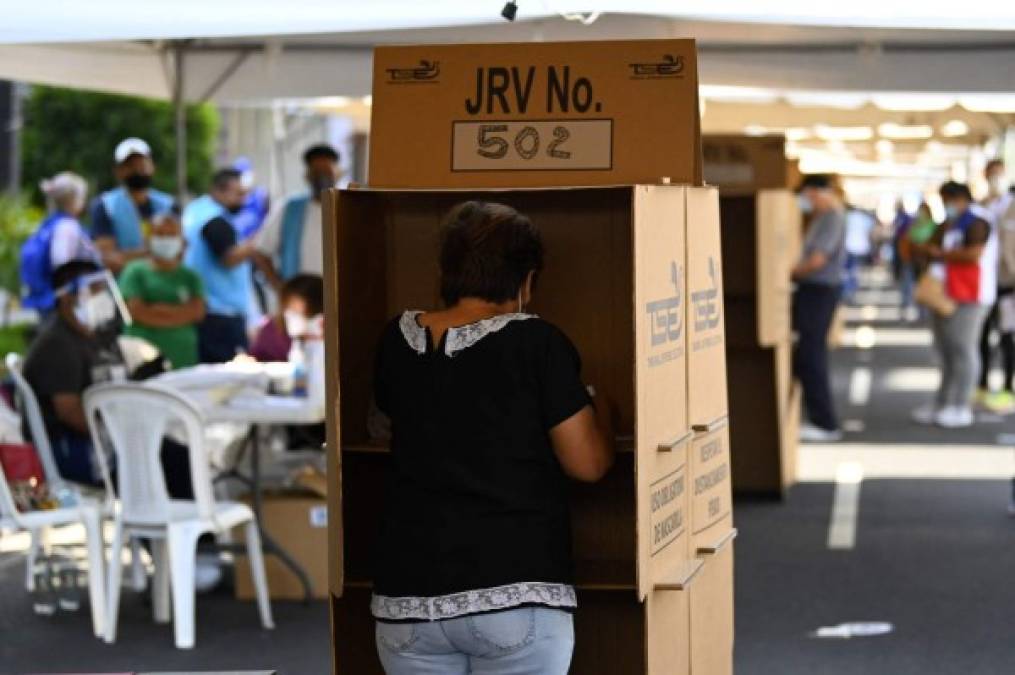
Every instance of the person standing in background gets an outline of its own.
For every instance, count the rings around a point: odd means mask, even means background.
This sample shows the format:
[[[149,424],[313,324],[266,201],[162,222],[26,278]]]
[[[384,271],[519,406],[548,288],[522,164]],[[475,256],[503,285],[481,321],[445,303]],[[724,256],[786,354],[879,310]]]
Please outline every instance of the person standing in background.
[[[846,251],[845,276],[843,291],[843,298],[845,302],[852,304],[855,298],[855,294],[859,287],[859,268],[870,263],[872,251],[872,236],[875,224],[873,215],[855,206],[847,206],[846,211],[846,223],[845,246]]]
[[[201,280],[195,272],[181,264],[184,246],[180,222],[173,212],[154,217],[149,242],[152,260],[142,259],[131,262],[120,275],[119,287],[134,321],[125,330],[126,334],[145,339],[157,347],[162,355],[174,369],[196,365],[199,360],[197,325],[205,316],[204,290]]]
[[[45,315],[52,311],[56,304],[52,271],[71,261],[87,261],[98,265],[102,263],[97,249],[78,219],[85,207],[87,196],[87,184],[82,177],[71,172],[62,172],[41,182],[40,187],[47,200],[49,212],[36,231],[22,246],[20,261],[20,274],[22,285],[26,292],[22,300],[22,305]]]
[[[155,168],[149,145],[143,139],[131,137],[124,140],[114,150],[115,174],[120,186],[104,193],[95,199],[90,209],[91,231],[104,263],[114,274],[118,274],[130,261],[147,255],[146,239],[149,233],[151,220],[154,216],[170,212],[174,203],[173,197],[151,187]]]
[[[947,215],[946,221],[938,228],[928,244],[921,247],[931,262],[930,272],[943,281],[946,292],[957,308],[950,314],[932,313],[932,328],[934,343],[941,359],[941,380],[935,401],[912,412],[916,422],[951,428],[969,427],[975,422],[972,404],[979,364],[977,344],[985,320],[996,298],[997,284],[997,239],[984,211],[974,203],[967,185],[949,181],[942,185],[940,193]]]
[[[792,310],[793,326],[799,337],[794,348],[794,372],[801,383],[808,422],[801,426],[800,440],[816,442],[833,442],[843,438],[833,403],[829,374],[828,333],[842,293],[842,279],[846,256],[845,239],[846,219],[843,205],[830,176],[821,174],[806,175],[797,191],[801,210],[809,220],[801,258],[792,271],[796,284]]]
[[[217,170],[213,177],[210,192],[189,203],[183,214],[183,229],[187,247],[184,261],[186,266],[195,271],[205,286],[207,311],[198,327],[199,357],[202,363],[218,363],[230,361],[239,353],[246,351],[248,343],[246,321],[251,295],[251,260],[257,256],[252,239],[242,240],[233,221],[233,215],[241,209],[244,199],[239,172],[231,168]]]
[[[986,408],[998,413],[1010,413],[1015,411],[1015,394],[1012,389],[1015,378],[1015,337],[1002,321],[1002,304],[1011,302],[1008,297],[1015,293],[1015,252],[1007,250],[1015,246],[1011,232],[1007,231],[1003,221],[1013,202],[1003,162],[996,159],[987,163],[985,174],[988,185],[988,197],[982,204],[998,237],[999,249],[997,279],[997,297],[990,310],[980,336],[980,371],[977,398]],[[1000,349],[1004,374],[1004,381],[1000,391],[990,392],[989,375],[996,350],[993,338],[994,333],[998,334],[997,345]]]
[[[308,148],[304,153],[305,179],[310,191],[290,196],[273,208],[257,238],[257,248],[264,258],[263,273],[277,293],[285,281],[299,273],[313,274],[323,276],[323,252],[321,196],[324,191],[335,186],[340,177],[339,154],[331,145],[319,144]]]

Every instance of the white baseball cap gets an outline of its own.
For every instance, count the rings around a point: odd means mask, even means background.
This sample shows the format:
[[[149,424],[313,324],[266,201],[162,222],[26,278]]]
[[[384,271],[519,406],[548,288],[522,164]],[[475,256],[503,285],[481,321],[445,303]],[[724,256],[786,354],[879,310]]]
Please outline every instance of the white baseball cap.
[[[151,150],[149,145],[142,139],[135,137],[131,137],[121,141],[116,147],[114,153],[114,159],[117,164],[121,164],[131,156],[136,154],[151,157]]]

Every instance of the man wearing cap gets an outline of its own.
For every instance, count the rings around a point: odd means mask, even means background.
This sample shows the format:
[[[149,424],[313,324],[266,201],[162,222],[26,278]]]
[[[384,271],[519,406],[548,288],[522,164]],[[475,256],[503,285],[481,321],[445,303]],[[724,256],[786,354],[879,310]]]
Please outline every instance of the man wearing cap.
[[[257,238],[257,247],[262,257],[259,267],[276,291],[281,288],[283,282],[299,273],[323,275],[323,253],[321,195],[327,189],[335,186],[340,176],[338,152],[328,144],[317,144],[304,151],[305,179],[310,190],[287,197],[283,203],[272,209]]]
[[[793,327],[798,336],[793,357],[795,374],[801,383],[808,422],[801,426],[800,438],[805,441],[828,442],[840,440],[842,435],[834,408],[829,377],[828,333],[841,296],[846,257],[845,238],[846,221],[843,203],[830,175],[806,175],[798,190],[799,206],[809,221],[801,258],[793,269],[793,278],[796,284],[793,300]]]
[[[120,186],[104,193],[94,200],[91,209],[91,226],[93,239],[101,254],[105,265],[115,273],[119,273],[126,264],[132,260],[147,255],[146,241],[152,217],[171,211],[174,202],[173,197],[151,187],[155,168],[149,146],[143,139],[131,137],[124,140],[117,145],[114,152],[115,174]]]

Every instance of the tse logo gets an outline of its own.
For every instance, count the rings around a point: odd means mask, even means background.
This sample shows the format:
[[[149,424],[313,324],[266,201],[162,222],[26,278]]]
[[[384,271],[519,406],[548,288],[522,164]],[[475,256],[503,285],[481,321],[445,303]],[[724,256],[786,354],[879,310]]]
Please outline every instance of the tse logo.
[[[524,67],[477,67],[475,82],[475,96],[464,100],[465,110],[469,115],[502,113],[507,114],[526,114],[537,83],[537,70],[535,66]],[[570,66],[547,66],[545,83],[539,89],[545,92],[545,113],[561,112],[566,113],[573,111],[582,113],[592,110],[600,113],[603,104],[594,100],[592,82],[586,77],[572,77]]]

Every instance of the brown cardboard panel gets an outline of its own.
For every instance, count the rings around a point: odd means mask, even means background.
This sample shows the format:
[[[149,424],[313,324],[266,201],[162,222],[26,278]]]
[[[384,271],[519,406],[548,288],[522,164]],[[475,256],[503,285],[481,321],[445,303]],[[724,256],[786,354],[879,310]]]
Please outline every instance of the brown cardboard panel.
[[[782,486],[784,491],[797,482],[797,473],[799,449],[799,432],[801,420],[801,399],[802,391],[799,384],[793,382],[786,412],[782,422]]]
[[[328,494],[327,498],[329,518],[327,551],[329,564],[328,589],[333,593],[341,595],[343,583],[342,535],[341,498],[342,490],[338,393],[338,378],[326,376],[326,446]],[[324,252],[325,340],[325,366],[328,373],[337,373],[339,369],[338,349],[339,337],[337,322],[338,291],[337,258],[337,208],[338,190],[328,190],[322,197],[322,228]]]
[[[636,586],[636,562],[634,453],[629,450],[618,452],[615,463],[606,477],[596,484],[573,483],[571,487],[571,519],[575,580],[580,589],[627,589],[633,597]]]
[[[344,588],[344,594],[340,597],[333,594],[331,598],[331,617],[333,660],[332,675],[385,675],[376,652],[375,631],[375,622],[369,611],[371,588],[362,586],[353,586]]]
[[[757,195],[757,240],[758,344],[765,346],[771,346],[789,341],[791,333],[791,272],[796,262],[795,239],[794,232],[800,219],[800,214],[795,196],[788,189],[761,190]]]
[[[690,654],[692,675],[732,675],[733,669],[734,622],[733,582],[734,546],[730,540],[720,551],[706,559],[704,567],[690,586]]]
[[[632,591],[579,590],[578,597],[579,608],[574,614],[575,644],[570,671],[574,675],[598,675],[641,674],[646,672],[645,638],[648,627],[642,605]]]
[[[691,496],[692,550],[711,545],[732,528],[732,506],[729,423],[723,421],[710,431],[695,434],[691,444],[691,478],[692,492]]]
[[[546,43],[384,46],[375,49],[369,173],[370,186],[407,188],[504,187],[654,183],[667,176],[675,183],[702,184],[696,50],[693,39]]]
[[[647,675],[685,675],[690,672],[690,590],[683,591],[653,591],[646,599],[644,604],[647,628],[646,635]]]
[[[311,581],[315,598],[327,598],[329,594],[328,525],[327,502],[322,498],[290,495],[266,495],[261,514],[261,525],[306,571]],[[265,565],[270,595],[272,599],[304,599],[304,590],[297,576],[275,556],[265,556]],[[236,598],[247,600],[254,599],[255,595],[248,558],[244,555],[237,555],[234,562]],[[238,541],[244,541],[242,530],[237,528],[234,538]]]
[[[728,298],[732,297],[753,299],[757,297],[758,257],[757,226],[757,198],[755,194],[732,196],[720,194],[720,221],[722,232],[722,246],[724,295]]]
[[[723,299],[723,271],[718,192],[713,188],[688,188],[686,208],[686,254],[689,303],[687,309],[688,353],[688,420],[692,427],[706,426],[728,414]]]
[[[683,188],[664,186],[637,186],[635,190],[634,218],[635,298],[637,417],[636,441],[637,445],[639,592],[643,599],[661,576],[667,576],[687,558],[687,457],[686,354],[684,258],[684,230],[685,192]]]
[[[748,194],[763,188],[783,188],[787,186],[787,161],[785,155],[785,138],[781,135],[755,136],[731,135],[705,135],[702,140],[705,183],[719,187],[722,195]]]
[[[735,494],[748,494],[768,497],[781,495],[785,484],[784,447],[786,439],[782,425],[789,402],[789,344],[774,348],[736,348],[731,346],[727,351],[728,374],[733,385],[730,390],[730,453],[732,465],[732,489]]]

